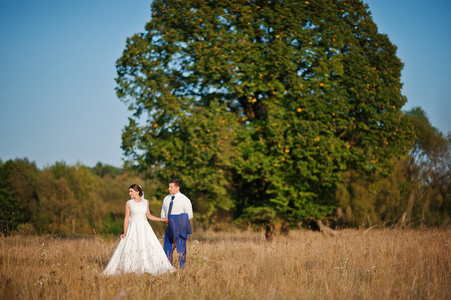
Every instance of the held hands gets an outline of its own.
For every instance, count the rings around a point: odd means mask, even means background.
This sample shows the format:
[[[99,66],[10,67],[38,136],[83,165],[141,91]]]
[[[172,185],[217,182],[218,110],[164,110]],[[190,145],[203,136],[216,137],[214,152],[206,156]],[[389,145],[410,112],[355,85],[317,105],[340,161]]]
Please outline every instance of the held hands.
[[[160,220],[163,222],[167,224],[168,224],[168,217],[165,218]]]

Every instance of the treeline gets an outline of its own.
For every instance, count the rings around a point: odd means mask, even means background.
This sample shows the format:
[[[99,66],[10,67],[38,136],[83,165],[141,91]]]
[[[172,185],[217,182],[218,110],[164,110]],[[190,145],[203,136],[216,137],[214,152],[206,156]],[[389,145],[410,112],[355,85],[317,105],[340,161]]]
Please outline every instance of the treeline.
[[[58,162],[41,170],[26,158],[5,161],[0,161],[0,228],[2,233],[7,235],[16,232],[27,234],[118,234],[122,232],[125,202],[128,198],[128,188],[133,182],[143,186],[153,214],[159,215],[162,197],[167,193],[167,182],[159,182],[151,173],[138,175],[122,169],[99,163],[92,169],[81,164],[70,166],[63,162]],[[406,112],[413,124],[415,135],[414,147],[406,157],[396,163],[396,169],[387,177],[369,178],[363,173],[352,171],[344,172],[343,183],[336,193],[337,208],[330,218],[323,220],[331,226],[368,227],[376,225],[408,227],[449,225],[451,212],[451,134],[445,135],[431,125],[425,113],[419,108]],[[225,211],[213,205],[214,200],[203,197],[191,197],[198,221],[215,226],[222,222],[237,219],[237,215],[233,209]],[[263,217],[257,213],[249,219],[256,222]],[[160,224],[154,223],[156,230],[162,230]],[[185,189],[189,195],[192,187],[186,186]],[[209,206],[209,210],[202,209]]]
[[[133,183],[137,183],[143,186],[148,193],[145,197],[150,200],[152,213],[158,215],[161,204],[151,192],[157,189],[152,181],[142,179],[143,176],[132,175],[120,168],[98,163],[93,169],[80,164],[70,166],[63,162],[58,162],[41,170],[37,168],[35,162],[31,162],[27,159],[16,159],[4,162],[0,161],[0,228],[2,233],[7,235],[16,232],[27,234],[98,234],[120,234],[123,230],[123,223],[125,203],[128,199],[128,187]]]

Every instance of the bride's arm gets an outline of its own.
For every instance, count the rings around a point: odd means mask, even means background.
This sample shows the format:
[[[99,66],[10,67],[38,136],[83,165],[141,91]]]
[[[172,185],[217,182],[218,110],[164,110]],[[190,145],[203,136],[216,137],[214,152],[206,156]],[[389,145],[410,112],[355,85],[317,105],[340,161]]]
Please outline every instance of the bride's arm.
[[[146,215],[148,219],[155,221],[162,221],[163,223],[164,219],[156,217],[157,216],[153,216],[150,212],[149,206],[149,202],[147,206],[147,211]]]
[[[124,227],[124,234],[123,234],[120,236],[122,240],[125,236],[126,236],[128,227],[129,220],[130,214],[130,206],[129,201],[127,201],[125,210]]]

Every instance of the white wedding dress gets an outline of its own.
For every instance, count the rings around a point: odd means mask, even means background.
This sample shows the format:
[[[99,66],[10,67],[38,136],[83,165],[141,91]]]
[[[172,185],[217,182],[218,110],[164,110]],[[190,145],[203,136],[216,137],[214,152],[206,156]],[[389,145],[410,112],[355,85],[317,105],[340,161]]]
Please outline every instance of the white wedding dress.
[[[175,271],[175,269],[170,263],[159,241],[147,220],[146,214],[148,206],[148,201],[144,199],[140,202],[135,202],[134,199],[129,200],[130,208],[130,215],[128,227],[126,235],[119,243],[104,271],[100,275],[114,275],[122,273],[136,273],[140,274],[145,272],[155,275],[161,274],[168,271]]]

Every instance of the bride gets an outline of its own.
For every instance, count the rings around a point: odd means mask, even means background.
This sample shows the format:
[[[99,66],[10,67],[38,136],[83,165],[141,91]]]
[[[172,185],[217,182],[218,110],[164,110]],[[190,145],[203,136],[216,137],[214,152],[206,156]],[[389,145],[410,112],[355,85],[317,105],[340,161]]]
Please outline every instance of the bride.
[[[138,184],[134,184],[129,187],[129,194],[132,198],[127,201],[125,210],[124,229],[124,233],[121,235],[121,239],[108,264],[101,275],[114,275],[122,273],[136,273],[140,274],[145,272],[155,275],[161,274],[168,271],[175,271],[175,269],[170,263],[159,241],[147,220],[147,218],[151,220],[164,222],[166,220],[154,216],[150,213],[148,200],[144,199],[142,187]]]

